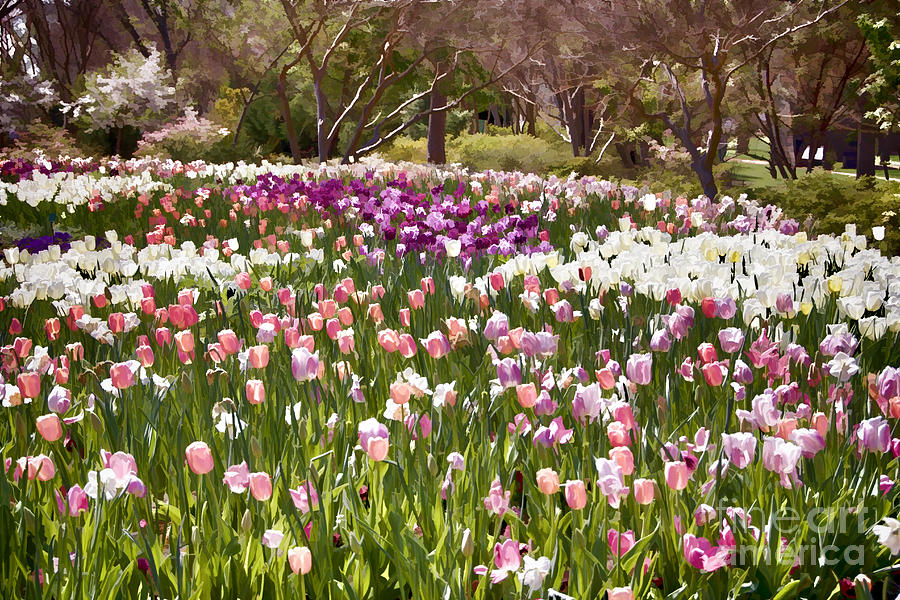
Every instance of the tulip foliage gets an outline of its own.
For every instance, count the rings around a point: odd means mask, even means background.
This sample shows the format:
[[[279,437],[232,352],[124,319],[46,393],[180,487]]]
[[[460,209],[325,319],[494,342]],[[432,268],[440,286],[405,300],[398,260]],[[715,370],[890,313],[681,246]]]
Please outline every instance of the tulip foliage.
[[[808,598],[885,593],[900,545],[896,506],[900,415],[900,260],[879,255],[851,227],[841,237],[810,238],[778,210],[741,199],[674,198],[604,181],[365,162],[344,167],[146,162],[7,164],[0,167],[2,210],[40,220],[53,213],[65,229],[7,247],[0,265],[0,432],[5,475],[0,478],[0,596],[8,598],[547,598],[551,590],[573,598]]]

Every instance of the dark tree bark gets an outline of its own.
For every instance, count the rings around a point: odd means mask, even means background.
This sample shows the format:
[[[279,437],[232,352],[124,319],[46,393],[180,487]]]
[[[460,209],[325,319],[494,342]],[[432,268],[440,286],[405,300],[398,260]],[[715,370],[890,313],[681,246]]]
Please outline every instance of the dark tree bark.
[[[291,153],[294,164],[299,164],[301,159],[299,145],[297,135],[294,126],[286,90],[286,69],[282,71],[276,86],[276,90],[279,100],[280,109],[284,120]]]
[[[874,130],[865,122],[861,121],[858,127],[857,164],[856,174],[857,178],[868,175],[875,175],[875,148],[876,140]]]
[[[446,150],[445,146],[446,138],[446,130],[447,112],[444,110],[434,110],[444,106],[448,99],[436,88],[431,92],[430,107],[435,111],[430,113],[428,121],[427,156],[427,162],[435,164],[446,164]]]
[[[531,136],[536,136],[536,114],[534,98],[530,98],[526,105],[525,117],[527,124],[527,134]]]

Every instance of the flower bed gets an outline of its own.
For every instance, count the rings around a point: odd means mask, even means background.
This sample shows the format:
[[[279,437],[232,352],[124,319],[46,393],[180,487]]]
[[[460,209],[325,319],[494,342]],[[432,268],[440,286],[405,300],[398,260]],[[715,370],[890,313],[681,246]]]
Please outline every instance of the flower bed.
[[[770,597],[862,595],[888,577],[900,544],[895,498],[900,440],[893,431],[900,415],[900,259],[882,256],[854,231],[811,239],[777,210],[740,198],[713,202],[651,194],[592,178],[546,179],[523,173],[448,171],[370,161],[350,166],[223,165],[139,160],[101,163],[79,174],[16,167],[23,175],[5,188],[7,208],[29,205],[68,214],[64,228],[5,249],[0,274],[4,478],[0,478],[0,518],[9,532],[0,547],[12,559],[0,568],[3,597],[169,597],[547,598],[552,590],[575,598]]]

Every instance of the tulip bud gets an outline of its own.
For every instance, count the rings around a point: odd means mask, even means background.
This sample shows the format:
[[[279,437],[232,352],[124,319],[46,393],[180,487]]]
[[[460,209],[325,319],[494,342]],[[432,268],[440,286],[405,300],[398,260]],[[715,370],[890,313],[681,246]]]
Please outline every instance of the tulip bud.
[[[250,449],[253,456],[258,459],[262,457],[262,452],[260,443],[257,437],[254,434],[250,439]]]
[[[251,513],[249,509],[246,509],[241,520],[241,527],[244,532],[248,532],[251,530],[253,522]]]
[[[474,544],[472,538],[472,534],[470,529],[466,528],[463,532],[462,537],[461,548],[461,552],[465,557],[469,557],[473,555],[474,551]]]
[[[356,554],[361,556],[363,551],[361,544],[359,539],[354,532],[351,531],[349,534],[349,545],[351,550]]]
[[[572,542],[573,546],[582,549],[586,548],[586,539],[582,530],[577,528],[573,531],[572,538]]]
[[[431,453],[428,453],[427,458],[427,466],[430,473],[435,478],[439,473],[439,468],[436,461],[434,457]]]

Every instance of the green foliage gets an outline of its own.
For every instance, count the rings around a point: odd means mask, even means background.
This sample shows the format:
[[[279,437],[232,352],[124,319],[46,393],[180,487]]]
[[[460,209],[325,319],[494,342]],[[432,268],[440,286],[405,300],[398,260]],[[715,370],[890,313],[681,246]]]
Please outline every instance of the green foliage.
[[[859,17],[857,23],[865,37],[870,54],[869,60],[873,70],[865,83],[863,91],[870,94],[879,106],[867,116],[875,118],[882,129],[888,129],[900,120],[900,108],[897,91],[900,86],[900,41],[897,37],[897,27],[900,22],[900,12],[890,17],[876,18],[866,13]]]
[[[80,144],[63,128],[50,125],[38,120],[33,120],[24,130],[19,132],[20,137],[11,148],[5,150],[4,155],[9,158],[21,158],[29,161],[33,161],[40,157],[55,159],[61,156],[68,156],[74,158],[83,158],[89,155],[98,155],[100,149],[92,146],[85,148]]]
[[[847,224],[856,223],[860,234],[870,235],[872,227],[885,226],[885,238],[881,245],[881,251],[894,255],[900,254],[900,219],[895,211],[900,200],[900,183],[879,181],[872,178],[855,179],[832,174],[816,168],[812,173],[797,180],[787,182],[785,186],[752,189],[748,190],[748,196],[762,203],[771,203],[779,206],[793,217],[801,221],[809,215],[815,220],[815,228],[818,233],[841,234]]]
[[[572,150],[563,142],[551,143],[543,139],[523,134],[514,135],[509,129],[488,127],[489,133],[470,134],[465,133],[453,138],[448,138],[446,146],[448,163],[458,163],[473,170],[486,170],[486,169],[543,173],[550,171],[552,165],[560,165],[569,159]],[[426,138],[414,139],[407,137],[398,137],[388,146],[381,149],[379,153],[388,160],[397,161],[426,162]]]
[[[402,136],[394,139],[390,144],[383,147],[379,152],[385,159],[395,162],[399,162],[403,161],[408,162],[424,163],[427,155],[427,140],[423,137],[416,139],[408,137]]]

